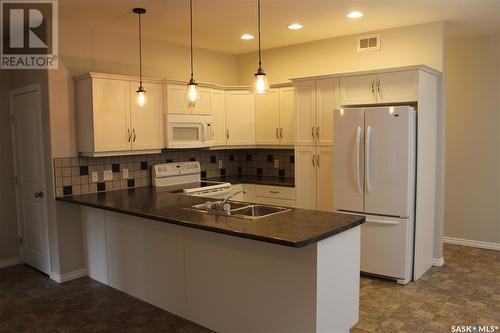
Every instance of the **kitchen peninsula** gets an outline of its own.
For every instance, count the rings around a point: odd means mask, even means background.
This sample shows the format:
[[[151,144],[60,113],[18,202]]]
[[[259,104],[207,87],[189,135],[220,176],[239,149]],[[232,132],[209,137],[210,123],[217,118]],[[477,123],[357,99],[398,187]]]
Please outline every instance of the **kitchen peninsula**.
[[[89,277],[218,332],[346,332],[358,321],[359,301],[360,228],[365,217],[309,210],[295,209],[254,220],[207,213],[190,209],[193,205],[204,203],[206,199],[143,187],[134,189],[62,197],[58,200],[82,206]]]

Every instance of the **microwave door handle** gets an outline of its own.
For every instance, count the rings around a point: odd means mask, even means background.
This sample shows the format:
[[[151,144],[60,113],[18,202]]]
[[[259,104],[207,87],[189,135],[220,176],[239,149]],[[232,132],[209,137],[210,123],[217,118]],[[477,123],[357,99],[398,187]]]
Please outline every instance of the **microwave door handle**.
[[[207,130],[206,123],[202,123],[203,129],[203,139],[201,140],[206,141],[207,139]]]

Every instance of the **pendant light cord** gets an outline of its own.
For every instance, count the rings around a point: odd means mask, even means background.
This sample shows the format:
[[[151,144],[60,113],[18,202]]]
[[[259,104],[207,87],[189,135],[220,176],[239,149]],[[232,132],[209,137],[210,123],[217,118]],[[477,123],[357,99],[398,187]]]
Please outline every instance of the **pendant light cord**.
[[[191,66],[191,81],[193,78],[194,69],[193,62],[193,15],[192,4],[192,0],[189,1],[190,13],[190,48]]]
[[[261,68],[261,0],[258,0],[258,36],[259,58],[259,68]]]
[[[140,69],[140,85],[142,88],[143,83],[142,78],[142,34],[141,15],[143,15],[139,13],[138,16],[139,34],[139,51]]]

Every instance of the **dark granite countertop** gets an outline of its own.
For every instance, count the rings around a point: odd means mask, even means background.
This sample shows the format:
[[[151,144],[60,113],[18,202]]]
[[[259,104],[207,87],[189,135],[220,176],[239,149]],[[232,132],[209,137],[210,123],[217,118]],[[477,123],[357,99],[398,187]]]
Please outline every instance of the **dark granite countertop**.
[[[232,184],[248,184],[267,185],[276,186],[291,187],[295,187],[295,179],[291,177],[283,177],[261,176],[234,175],[232,176],[222,176],[210,178],[206,180],[213,181],[219,181],[228,182]]]
[[[164,191],[158,191],[151,187],[141,187],[133,189],[69,196],[56,198],[60,201],[112,211],[144,218],[245,238],[292,247],[303,247],[347,230],[364,223],[365,218],[360,216],[300,209],[293,209],[287,212],[255,220],[250,220],[234,217],[209,214],[194,210],[186,209],[196,204],[205,202],[207,198],[192,197],[181,194],[175,194]]]

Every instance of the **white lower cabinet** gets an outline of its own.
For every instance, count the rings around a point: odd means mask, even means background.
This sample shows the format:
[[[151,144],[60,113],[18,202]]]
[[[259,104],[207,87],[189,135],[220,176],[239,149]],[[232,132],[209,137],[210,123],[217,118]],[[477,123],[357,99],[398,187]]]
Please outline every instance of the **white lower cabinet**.
[[[266,185],[244,184],[236,184],[232,186],[232,193],[235,193],[244,189],[246,193],[241,193],[232,198],[233,201],[250,202],[280,206],[291,207],[296,207],[296,193],[294,187],[270,186]]]
[[[295,178],[297,194],[297,208],[309,209],[327,211],[333,211],[333,147],[309,146],[296,146],[295,151]]]

